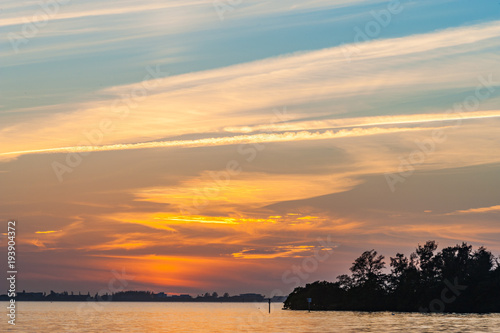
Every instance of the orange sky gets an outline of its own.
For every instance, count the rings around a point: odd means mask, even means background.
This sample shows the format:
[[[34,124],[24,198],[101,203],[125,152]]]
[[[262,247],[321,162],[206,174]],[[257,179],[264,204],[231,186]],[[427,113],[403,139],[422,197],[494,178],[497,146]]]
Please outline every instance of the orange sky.
[[[431,24],[422,12],[430,12],[433,4],[413,3],[386,31],[363,44],[353,40],[352,27],[364,25],[369,8],[383,9],[384,4],[360,1],[294,1],[281,7],[273,2],[247,1],[225,21],[198,2],[152,1],[108,1],[106,6],[90,1],[61,9],[60,14],[18,51],[3,47],[0,113],[0,219],[18,221],[19,288],[34,291],[100,291],[117,284],[117,274],[125,275],[121,288],[195,294],[210,292],[285,294],[297,286],[320,279],[332,280],[346,272],[357,255],[373,248],[388,257],[400,252],[408,254],[419,244],[435,239],[441,248],[464,241],[500,253],[500,176],[500,74],[499,69],[500,27],[498,19],[478,19],[486,13],[464,5],[449,15],[468,14]],[[7,0],[0,31],[18,31],[32,8]],[[0,239],[1,251],[5,251],[5,228]]]

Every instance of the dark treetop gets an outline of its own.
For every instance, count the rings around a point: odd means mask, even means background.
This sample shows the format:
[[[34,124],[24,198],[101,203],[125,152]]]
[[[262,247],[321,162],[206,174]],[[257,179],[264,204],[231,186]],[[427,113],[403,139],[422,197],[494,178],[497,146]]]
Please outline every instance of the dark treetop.
[[[307,298],[311,298],[311,310],[393,311],[426,312],[472,312],[477,313],[500,312],[500,267],[498,259],[483,247],[472,252],[472,247],[465,243],[444,249],[436,253],[437,245],[435,241],[427,241],[424,246],[419,245],[415,252],[411,254],[409,258],[399,253],[390,258],[391,274],[382,273],[385,267],[384,256],[380,255],[374,250],[366,251],[354,261],[350,270],[353,274],[338,276],[336,282],[319,281],[296,288],[288,297],[284,304],[284,309],[299,310],[308,310]]]

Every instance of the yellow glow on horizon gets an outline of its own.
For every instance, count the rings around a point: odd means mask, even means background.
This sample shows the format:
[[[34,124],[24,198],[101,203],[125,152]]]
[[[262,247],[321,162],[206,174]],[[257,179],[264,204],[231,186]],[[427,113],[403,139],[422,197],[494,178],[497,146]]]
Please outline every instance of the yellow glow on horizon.
[[[305,217],[300,217],[296,219],[303,220],[310,220],[317,219],[320,217],[314,216],[303,216]]]
[[[139,224],[155,228],[176,232],[175,225],[189,225],[204,224],[208,226],[212,225],[217,226],[234,226],[256,224],[273,224],[277,223],[277,219],[265,218],[237,217],[217,216],[190,215],[184,216],[173,213],[138,213],[137,214],[129,213],[118,214],[108,217],[121,222]]]
[[[155,220],[161,220],[173,223],[195,223],[218,224],[239,224],[235,218],[223,217],[218,217],[196,216],[191,216],[187,217],[181,216],[173,216],[169,214],[161,214],[161,216],[154,217]]]
[[[244,263],[232,257],[189,256],[178,256],[152,255],[96,255],[92,256],[97,262],[96,266],[100,267],[101,265],[117,267],[127,266],[127,275],[132,277],[134,281],[140,282],[144,284],[159,286],[179,287],[202,288],[209,278],[216,280],[222,278],[227,278],[231,275],[241,275],[235,267],[246,267],[248,270],[248,263]],[[201,275],[205,279],[198,279]],[[259,262],[253,265],[260,266]]]

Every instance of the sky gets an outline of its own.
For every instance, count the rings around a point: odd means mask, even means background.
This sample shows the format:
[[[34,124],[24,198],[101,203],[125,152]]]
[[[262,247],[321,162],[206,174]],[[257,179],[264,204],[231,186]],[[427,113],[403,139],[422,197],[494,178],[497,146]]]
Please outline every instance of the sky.
[[[287,295],[294,287],[318,280],[331,280],[347,272],[355,258],[366,250],[375,249],[388,258],[399,252],[409,255],[419,243],[435,239],[441,248],[464,242],[500,253],[500,65],[500,3],[492,0],[349,1],[345,0],[217,0],[213,1],[61,0],[24,1],[4,0],[0,7],[0,220],[17,220],[18,289],[34,291],[92,291],[147,290],[177,294],[258,292],[267,295]],[[6,222],[1,237],[1,254],[7,250]]]

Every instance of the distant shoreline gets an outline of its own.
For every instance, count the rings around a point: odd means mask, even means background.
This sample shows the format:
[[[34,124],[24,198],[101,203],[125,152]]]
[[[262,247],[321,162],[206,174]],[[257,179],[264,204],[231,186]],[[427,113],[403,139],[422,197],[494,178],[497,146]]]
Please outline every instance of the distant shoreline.
[[[163,292],[155,293],[148,291],[125,291],[114,293],[106,293],[102,295],[96,294],[91,296],[90,292],[85,294],[63,291],[65,292],[59,293],[52,291],[48,294],[44,292],[17,292],[15,298],[5,294],[0,295],[0,301],[6,301],[15,300],[15,302],[23,302],[27,301],[38,302],[148,302],[159,303],[184,302],[225,303],[248,303],[263,302],[282,303],[286,300],[287,296],[274,296],[268,299],[264,295],[253,293],[248,293],[230,296],[227,292],[224,296],[219,296],[215,293],[210,294],[208,293],[194,297],[188,294],[174,295],[169,295]]]
[[[59,300],[55,301],[45,300],[16,300],[16,302],[26,302],[47,303],[60,302],[64,303],[71,302],[77,303],[78,302],[88,302],[111,303],[266,303],[266,305],[269,301],[268,299],[260,301],[193,301],[184,301],[186,300],[178,301],[142,301],[138,300],[134,301],[135,300],[117,301],[111,301],[79,300]],[[9,303],[9,300],[0,299],[0,303],[3,302]],[[282,303],[284,302],[278,301],[271,301],[271,303]],[[336,309],[332,311],[337,311]]]

